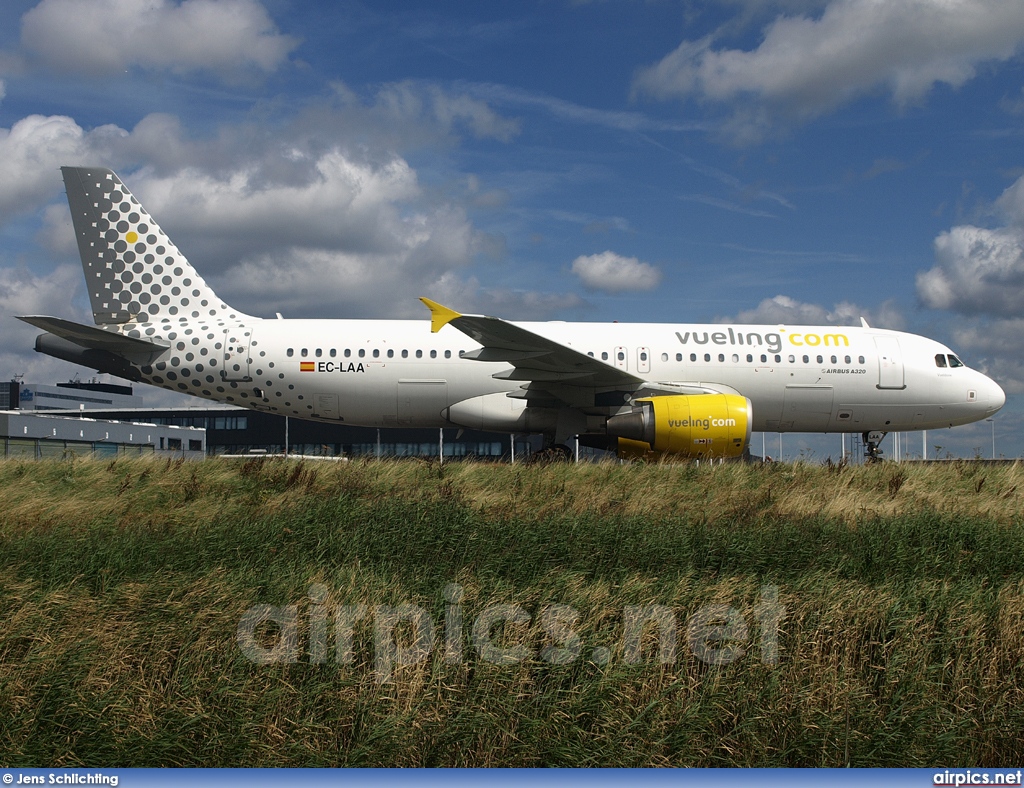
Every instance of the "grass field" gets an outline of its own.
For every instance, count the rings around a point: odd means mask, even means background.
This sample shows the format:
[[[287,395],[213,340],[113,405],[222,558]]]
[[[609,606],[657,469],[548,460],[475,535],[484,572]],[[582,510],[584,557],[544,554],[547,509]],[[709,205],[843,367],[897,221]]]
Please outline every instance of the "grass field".
[[[123,461],[0,462],[0,763],[11,765],[698,766],[1005,766],[1024,761],[1024,467],[974,464],[839,466],[549,465],[432,464],[418,461],[333,464],[267,460],[179,463]],[[251,626],[261,606],[272,606],[271,621]]]

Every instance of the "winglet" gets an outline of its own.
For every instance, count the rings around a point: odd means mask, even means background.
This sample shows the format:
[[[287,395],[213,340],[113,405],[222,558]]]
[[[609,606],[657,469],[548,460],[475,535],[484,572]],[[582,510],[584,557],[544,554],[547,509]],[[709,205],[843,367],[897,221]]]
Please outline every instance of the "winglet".
[[[431,332],[436,333],[442,328],[454,319],[462,316],[461,314],[427,298],[421,296],[420,300],[430,309],[431,315]]]

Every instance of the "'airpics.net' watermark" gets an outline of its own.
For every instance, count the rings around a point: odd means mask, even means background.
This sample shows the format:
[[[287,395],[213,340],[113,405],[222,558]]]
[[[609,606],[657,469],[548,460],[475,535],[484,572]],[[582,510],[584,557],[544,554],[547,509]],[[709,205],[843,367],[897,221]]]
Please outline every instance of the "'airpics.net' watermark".
[[[535,658],[552,665],[568,665],[582,658],[598,665],[608,665],[616,656],[628,665],[643,663],[644,644],[656,635],[654,657],[659,664],[670,665],[678,661],[680,636],[695,659],[710,665],[728,665],[743,657],[752,645],[764,665],[777,665],[779,656],[778,635],[785,608],[779,601],[779,587],[762,585],[758,604],[753,608],[756,636],[741,611],[725,604],[706,604],[690,615],[682,628],[674,608],[662,605],[626,605],[622,610],[618,648],[604,644],[586,648],[576,628],[582,617],[571,605],[551,604],[540,608],[536,620],[522,605],[507,603],[488,605],[467,623],[463,602],[464,588],[457,584],[445,585],[443,621],[439,627],[425,608],[412,604],[370,606],[366,604],[330,605],[328,587],[314,583],[309,589],[307,659],[310,664],[328,664],[332,655],[329,621],[333,621],[333,662],[343,665],[354,664],[357,626],[372,624],[372,648],[375,679],[380,682],[389,682],[395,667],[425,663],[437,648],[445,664],[462,665],[469,644],[480,662],[511,666]],[[245,657],[257,665],[298,663],[301,659],[299,604],[285,606],[253,605],[243,615],[237,627],[237,641]],[[530,637],[510,637],[509,632],[523,632],[538,624],[544,645],[529,645]]]

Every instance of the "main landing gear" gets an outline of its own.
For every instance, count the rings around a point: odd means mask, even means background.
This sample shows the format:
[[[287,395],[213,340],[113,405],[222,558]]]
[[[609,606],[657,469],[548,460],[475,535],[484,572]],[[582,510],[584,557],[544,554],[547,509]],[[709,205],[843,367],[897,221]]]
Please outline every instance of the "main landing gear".
[[[569,462],[574,454],[568,446],[561,444],[554,444],[534,453],[529,457],[529,462],[543,464]]]
[[[867,462],[879,462],[883,459],[882,456],[883,452],[879,445],[888,433],[879,431],[869,431],[862,434],[864,449],[864,457]]]

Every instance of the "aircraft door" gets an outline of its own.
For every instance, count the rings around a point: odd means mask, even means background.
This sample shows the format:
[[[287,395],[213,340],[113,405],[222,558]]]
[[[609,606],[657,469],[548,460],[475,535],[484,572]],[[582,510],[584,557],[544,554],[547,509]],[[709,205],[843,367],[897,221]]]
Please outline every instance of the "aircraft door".
[[[614,349],[614,365],[619,368],[628,371],[628,360],[627,349],[621,346]]]
[[[251,382],[249,367],[249,350],[253,329],[242,325],[226,328],[223,337],[223,365],[220,376],[226,381]]]
[[[881,389],[906,389],[904,369],[898,338],[891,336],[875,336],[874,341],[878,352],[879,376],[877,387]]]
[[[650,373],[651,367],[650,350],[646,347],[641,347],[637,349],[637,371],[640,373]]]
[[[399,379],[396,393],[396,401],[397,423],[402,424],[420,424],[426,426],[441,425],[444,421],[440,413],[449,406],[447,380],[411,379],[413,380]]]

